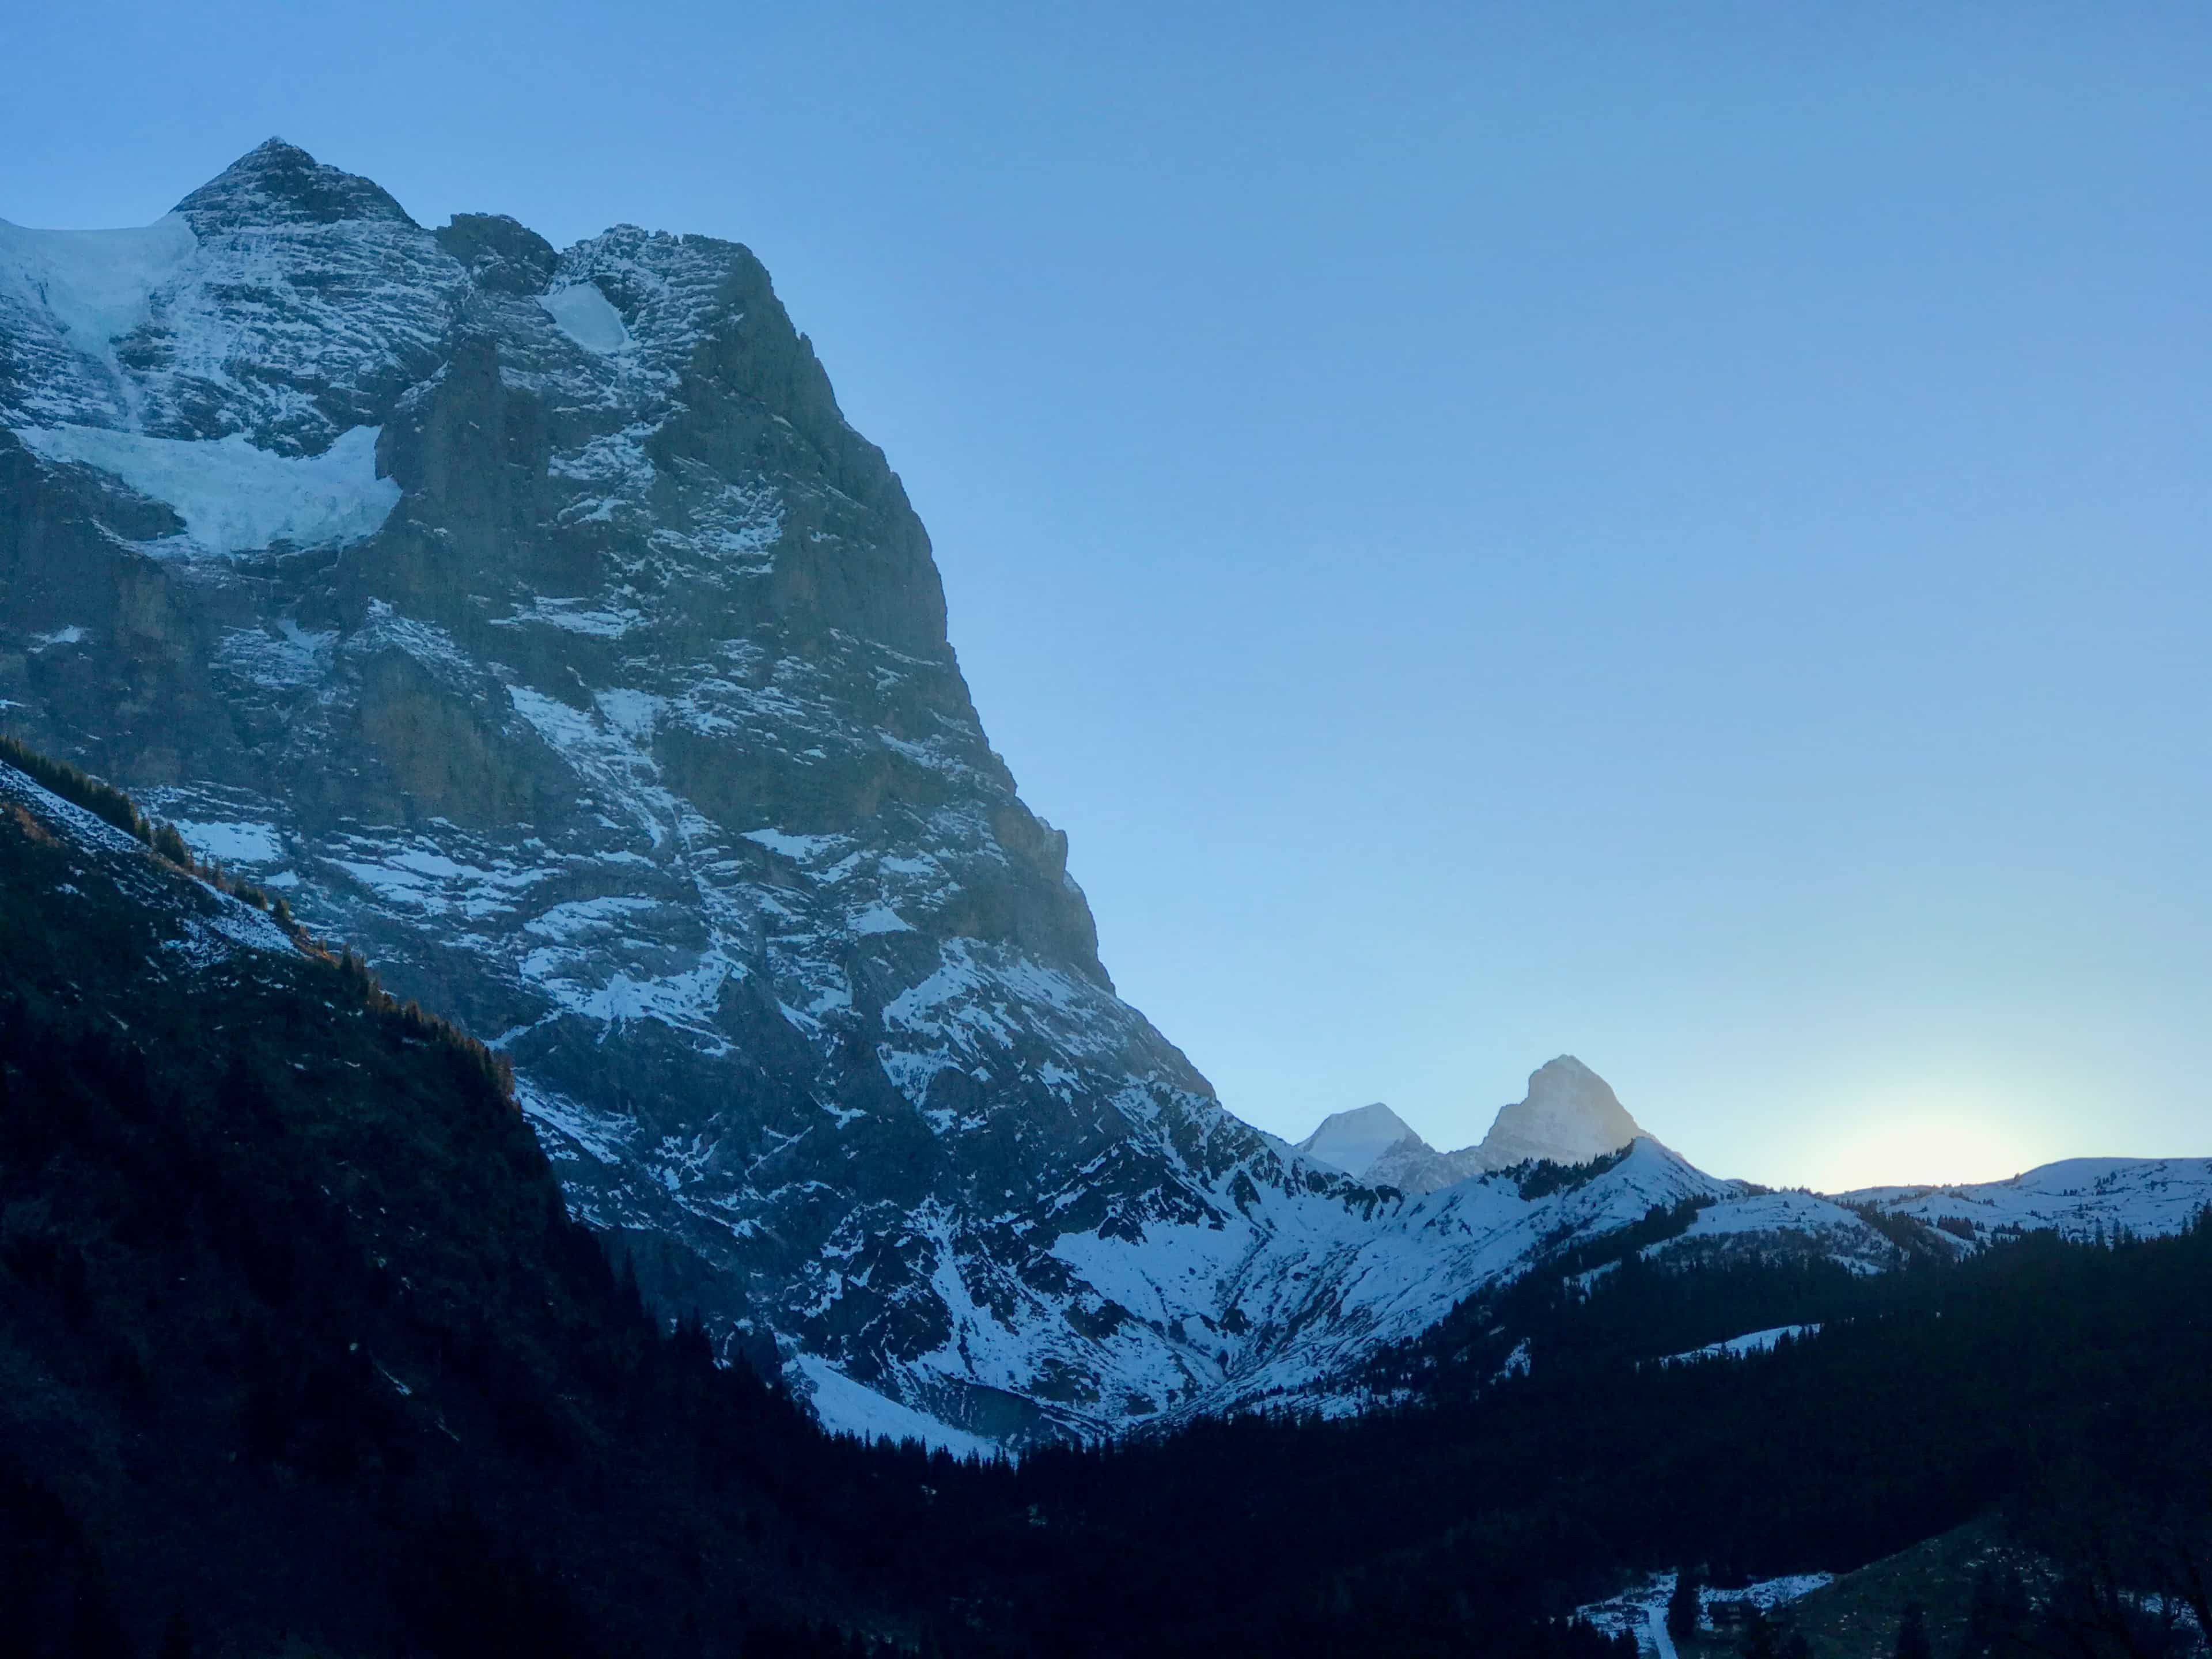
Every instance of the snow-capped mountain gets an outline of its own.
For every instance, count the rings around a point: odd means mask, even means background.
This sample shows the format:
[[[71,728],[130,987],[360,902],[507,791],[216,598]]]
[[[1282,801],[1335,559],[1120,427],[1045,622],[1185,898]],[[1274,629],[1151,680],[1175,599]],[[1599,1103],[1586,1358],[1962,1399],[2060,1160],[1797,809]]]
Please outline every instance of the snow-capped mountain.
[[[1501,1109],[1482,1142],[1452,1152],[1439,1152],[1382,1103],[1333,1115],[1297,1146],[1308,1156],[1368,1182],[1419,1194],[1434,1192],[1477,1175],[1532,1161],[1578,1164],[1617,1151],[1644,1133],[1601,1079],[1573,1056],[1561,1055],[1531,1074],[1525,1099]]]
[[[994,1437],[1116,1427],[1213,1388],[1258,1333],[1221,1284],[1280,1226],[1350,1226],[1378,1200],[1225,1114],[1189,1061],[1114,994],[1060,834],[1025,808],[978,721],[951,649],[928,539],[882,455],[842,420],[821,366],[744,247],[620,227],[561,252],[511,219],[465,215],[432,232],[380,189],[272,140],[143,231],[0,233],[0,690],[16,732],[127,785],[205,851],[283,893],[311,927],[362,945],[392,985],[498,1041],[580,1212],[632,1249],[649,1291],[745,1340]],[[1136,1318],[1089,1271],[1154,1226],[1203,1232],[1214,1267],[1190,1290],[1190,1324]]]
[[[15,732],[125,785],[202,850],[286,897],[310,927],[365,949],[387,983],[497,1042],[578,1212],[629,1249],[650,1293],[789,1370],[832,1423],[970,1443],[1093,1433],[1280,1396],[1356,1405],[1349,1371],[1377,1342],[1418,1333],[1472,1289],[1668,1206],[1702,1205],[1683,1241],[1750,1237],[1885,1264],[1895,1248],[1858,1208],[1713,1180],[1646,1137],[1587,1067],[1556,1060],[1474,1149],[1439,1154],[1377,1117],[1301,1153],[1229,1115],[1186,1057],[1114,992],[1062,836],[1027,808],[984,732],[952,652],[930,542],[881,453],[843,421],[825,374],[751,254],[733,243],[619,227],[561,252],[509,218],[469,214],[428,230],[376,186],[272,140],[143,230],[0,233],[0,713]],[[2137,1199],[2035,1191],[1988,1201],[1987,1218],[2138,1212]],[[1863,1205],[1943,1226],[1952,1196],[1882,1194]],[[2165,1216],[2205,1171],[2161,1164]],[[1589,1163],[1570,1179],[1530,1173],[1535,1159]]]

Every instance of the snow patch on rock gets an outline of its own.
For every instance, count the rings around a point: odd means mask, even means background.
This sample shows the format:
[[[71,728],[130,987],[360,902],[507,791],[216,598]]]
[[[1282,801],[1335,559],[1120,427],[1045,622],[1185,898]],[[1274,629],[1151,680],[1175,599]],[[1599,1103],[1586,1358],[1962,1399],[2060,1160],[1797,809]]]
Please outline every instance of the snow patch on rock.
[[[179,818],[173,825],[196,854],[229,865],[261,865],[281,862],[285,855],[281,838],[272,826],[250,822],[198,822]]]
[[[631,349],[633,338],[619,312],[594,283],[585,281],[561,287],[538,298],[538,303],[562,332],[581,349],[603,356]]]
[[[342,434],[322,455],[287,457],[258,448],[240,434],[213,440],[175,440],[84,426],[16,428],[15,436],[49,462],[87,465],[118,478],[133,491],[171,507],[185,526],[186,546],[173,548],[168,539],[149,544],[151,550],[228,557],[283,544],[295,549],[349,544],[380,530],[401,497],[399,484],[376,474],[375,451],[380,428],[362,426]]]

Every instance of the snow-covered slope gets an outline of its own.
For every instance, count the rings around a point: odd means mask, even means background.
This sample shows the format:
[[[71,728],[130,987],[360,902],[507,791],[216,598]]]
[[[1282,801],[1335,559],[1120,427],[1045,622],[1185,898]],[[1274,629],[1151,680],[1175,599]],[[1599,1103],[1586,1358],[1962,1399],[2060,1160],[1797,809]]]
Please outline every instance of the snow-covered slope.
[[[2186,1224],[2212,1200],[2212,1158],[2146,1159],[2076,1158],[2044,1165],[2006,1181],[1948,1188],[1899,1187],[1869,1188],[1841,1195],[1841,1201],[1922,1221],[1966,1249],[2013,1232],[2051,1231],[2075,1240],[2172,1235]]]

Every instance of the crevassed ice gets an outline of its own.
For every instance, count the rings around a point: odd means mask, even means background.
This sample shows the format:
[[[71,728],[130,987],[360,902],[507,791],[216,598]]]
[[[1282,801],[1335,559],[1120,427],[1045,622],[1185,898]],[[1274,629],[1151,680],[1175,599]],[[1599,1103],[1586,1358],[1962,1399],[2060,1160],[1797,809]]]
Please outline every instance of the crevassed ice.
[[[114,476],[136,492],[167,504],[184,522],[192,551],[224,557],[285,543],[300,549],[359,541],[380,529],[402,495],[398,482],[375,474],[375,450],[380,428],[359,427],[344,433],[321,456],[284,457],[256,447],[241,435],[201,441],[171,440],[90,426],[18,428],[15,434],[27,447],[50,460],[87,465]]]
[[[35,230],[0,221],[0,281],[16,288],[63,325],[76,348],[96,357],[104,355],[112,341],[130,333],[147,319],[151,295],[197,250],[197,238],[182,216],[173,213],[145,228],[99,230]]]

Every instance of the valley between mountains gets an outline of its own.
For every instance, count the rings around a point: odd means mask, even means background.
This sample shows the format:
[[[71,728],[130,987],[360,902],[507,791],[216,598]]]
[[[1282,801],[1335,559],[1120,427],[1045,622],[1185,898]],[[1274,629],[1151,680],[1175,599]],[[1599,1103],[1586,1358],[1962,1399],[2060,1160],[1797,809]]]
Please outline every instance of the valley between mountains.
[[[143,229],[44,233],[0,223],[0,719],[15,736],[122,786],[207,859],[282,898],[310,933],[359,947],[389,989],[458,1023],[495,1049],[574,1214],[631,1265],[650,1303],[699,1316],[717,1354],[785,1377],[830,1427],[972,1451],[1097,1439],[1266,1406],[1340,1417],[1399,1396],[1383,1356],[1432,1332],[1467,1300],[1552,1268],[1589,1284],[1628,1263],[1819,1262],[1869,1279],[2044,1230],[2075,1240],[2179,1233],[2212,1196],[2212,1160],[2079,1160],[1984,1187],[1813,1195],[1714,1177],[1672,1152],[1571,1057],[1545,1064],[1480,1146],[1440,1153],[1380,1106],[1340,1115],[1296,1148],[1233,1116],[1188,1058],[1115,993],[1063,836],[1023,803],[961,678],[928,538],[884,455],[843,420],[825,372],[751,253],[735,243],[619,227],[564,250],[490,213],[425,228],[380,188],[272,139]],[[210,950],[282,949],[230,908],[209,911]],[[1500,1327],[1504,1368],[1532,1363],[1520,1333]]]

